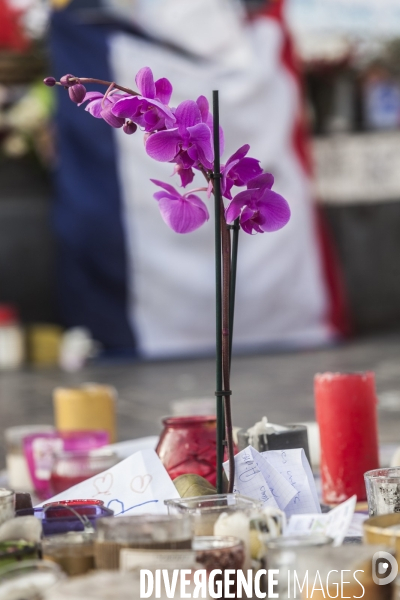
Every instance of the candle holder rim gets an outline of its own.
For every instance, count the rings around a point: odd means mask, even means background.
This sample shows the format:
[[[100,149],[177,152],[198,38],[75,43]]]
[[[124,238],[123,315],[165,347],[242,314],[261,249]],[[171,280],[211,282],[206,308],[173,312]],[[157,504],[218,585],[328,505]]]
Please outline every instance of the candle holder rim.
[[[243,501],[248,504],[247,508],[258,508],[263,506],[262,502],[241,494],[229,493],[224,494],[218,494],[199,496],[184,498],[177,498],[164,500],[164,505],[174,507],[187,509],[188,511],[193,512],[199,509],[212,511],[216,509],[224,509],[228,510],[236,506],[236,502],[231,504],[221,505],[207,505],[207,503],[216,502],[220,500],[232,498],[235,500]],[[193,502],[194,506],[184,506],[189,502]],[[200,505],[205,502],[205,506]],[[247,507],[243,507],[244,510]]]
[[[328,381],[333,380],[337,381],[343,378],[364,379],[375,379],[375,375],[374,371],[367,370],[365,371],[352,371],[348,372],[332,371],[321,372],[314,375],[314,382],[321,382],[326,377]]]
[[[372,480],[384,480],[393,478],[394,479],[400,478],[400,466],[395,467],[384,467],[370,470],[364,473],[364,479]],[[392,472],[397,472],[396,477],[394,474],[378,475],[377,473],[381,471]]]
[[[166,416],[162,418],[162,424],[169,427],[188,426],[195,426],[201,424],[212,423],[216,423],[216,415],[181,415],[179,416]]]

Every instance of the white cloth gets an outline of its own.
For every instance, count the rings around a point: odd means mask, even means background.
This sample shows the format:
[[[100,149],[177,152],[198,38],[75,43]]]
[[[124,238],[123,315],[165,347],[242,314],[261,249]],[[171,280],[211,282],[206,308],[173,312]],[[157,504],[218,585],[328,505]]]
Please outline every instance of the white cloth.
[[[300,105],[298,84],[281,61],[283,34],[279,23],[264,16],[248,24],[237,5],[225,0],[136,0],[132,7],[132,17],[153,36],[191,53],[191,58],[164,45],[159,45],[125,34],[115,34],[110,41],[111,64],[116,82],[132,87],[135,73],[143,66],[152,67],[155,78],[168,77],[174,88],[171,105],[175,106],[187,98],[195,99],[203,93],[211,101],[212,89],[220,89],[221,124],[225,132],[226,147],[224,160],[245,142],[251,145],[250,156],[260,159],[262,167],[274,174],[276,183],[274,188],[288,200],[292,213],[291,222],[277,233],[252,236],[240,232],[234,339],[234,347],[244,350],[276,344],[305,345],[323,343],[334,334],[327,320],[329,300],[325,285],[312,211],[310,184],[292,144],[292,133]],[[156,190],[149,177],[179,184],[179,178],[169,179],[174,166],[155,162],[145,154],[141,133],[129,137],[119,130],[116,135],[130,266],[130,317],[143,355],[152,358],[211,352],[215,346],[214,295],[214,249],[212,217],[199,231],[186,235],[179,235],[170,230],[161,219],[153,194]],[[193,187],[205,185],[197,174]],[[211,216],[213,209],[211,198],[208,202]]]

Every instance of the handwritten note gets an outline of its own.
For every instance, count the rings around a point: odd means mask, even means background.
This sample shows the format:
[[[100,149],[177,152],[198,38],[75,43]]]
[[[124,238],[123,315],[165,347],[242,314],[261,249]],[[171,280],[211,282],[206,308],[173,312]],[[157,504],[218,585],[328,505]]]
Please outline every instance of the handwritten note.
[[[154,450],[149,449],[137,452],[107,471],[94,476],[81,483],[76,485],[46,501],[46,503],[54,501],[78,499],[100,499],[104,501],[104,505],[114,511],[115,516],[149,513],[156,514],[168,512],[163,500],[180,497],[172,481]]]
[[[289,517],[294,514],[309,513],[320,513],[321,511],[313,475],[303,449],[293,449],[282,451],[268,451],[261,453],[257,452],[253,447],[249,446],[235,456],[235,474],[234,491],[261,501],[264,506],[272,506],[280,508]],[[229,471],[228,462],[223,466],[228,477]]]
[[[252,447],[250,446],[235,456],[235,474],[234,491],[261,501],[263,505],[277,508],[284,509],[296,494],[296,490],[278,473],[274,467],[267,462],[263,456]],[[223,466],[228,477],[229,471],[229,466],[227,461]]]
[[[303,534],[305,535],[318,532],[333,538],[333,546],[340,546],[346,536],[353,518],[356,502],[356,495],[352,497],[327,513],[321,514],[303,514],[293,515],[290,519],[284,534],[286,536]]]
[[[294,449],[270,451],[263,452],[262,455],[268,463],[274,467],[286,481],[290,483],[297,492],[285,509],[285,514],[289,517],[294,514],[311,513],[320,513],[321,509],[312,472],[306,456],[302,448]]]

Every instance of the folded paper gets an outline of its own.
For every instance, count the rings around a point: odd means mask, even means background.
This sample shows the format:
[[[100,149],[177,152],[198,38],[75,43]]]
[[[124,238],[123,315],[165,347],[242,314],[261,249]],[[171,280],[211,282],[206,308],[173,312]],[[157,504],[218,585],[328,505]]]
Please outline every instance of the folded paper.
[[[164,504],[164,500],[180,497],[168,474],[154,450],[149,449],[137,452],[110,469],[92,477],[81,483],[76,485],[46,501],[46,503],[64,500],[83,499],[90,499],[103,500],[105,506],[114,511],[115,516],[150,513],[155,514],[166,514],[167,510]]]

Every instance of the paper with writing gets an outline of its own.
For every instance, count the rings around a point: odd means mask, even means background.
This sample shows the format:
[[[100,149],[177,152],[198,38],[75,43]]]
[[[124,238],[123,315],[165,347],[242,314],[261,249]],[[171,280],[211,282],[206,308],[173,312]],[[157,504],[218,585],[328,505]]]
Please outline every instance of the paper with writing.
[[[147,513],[158,514],[166,514],[167,510],[164,504],[164,500],[180,497],[168,474],[154,450],[149,449],[137,452],[110,469],[74,486],[46,501],[48,503],[53,501],[79,499],[100,499],[104,501],[104,505],[114,511],[115,516],[123,515],[131,515]]]
[[[340,546],[349,529],[353,516],[356,504],[356,497],[355,495],[327,513],[321,514],[299,514],[291,516],[284,533],[285,536],[303,534],[305,535],[317,532],[322,533],[334,539],[333,546]]]
[[[288,518],[293,514],[310,513],[320,513],[321,509],[312,472],[306,456],[302,448],[295,449],[268,451],[261,453],[265,460],[279,472],[293,487],[296,491],[295,496],[285,508],[285,512]]]
[[[295,495],[295,491],[289,483],[270,465],[265,460],[260,453],[250,446],[240,452],[235,457],[235,473],[234,492],[251,497],[262,502],[264,506],[280,508],[282,511]],[[227,461],[223,466],[228,477],[229,471],[229,466]]]

